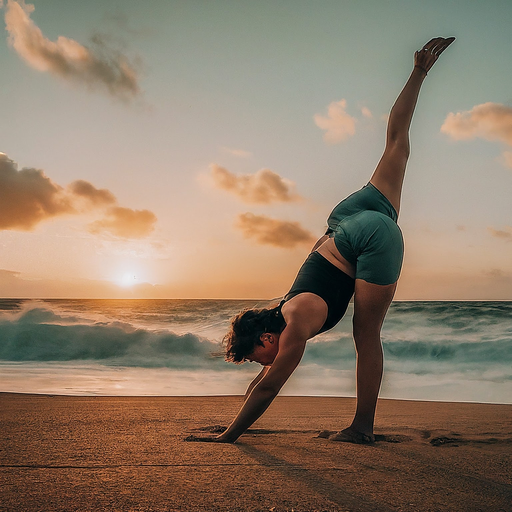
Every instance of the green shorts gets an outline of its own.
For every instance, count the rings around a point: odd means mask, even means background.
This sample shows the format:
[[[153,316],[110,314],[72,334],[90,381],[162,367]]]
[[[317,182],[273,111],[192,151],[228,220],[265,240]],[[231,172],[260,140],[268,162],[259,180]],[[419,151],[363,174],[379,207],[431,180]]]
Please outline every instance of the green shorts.
[[[326,233],[334,239],[337,248],[342,256],[356,267],[356,278],[379,285],[388,285],[396,282],[400,274],[403,258],[404,247],[402,234],[396,222],[397,218],[397,213],[387,198],[372,184],[368,183],[365,187],[349,196],[335,207],[328,218],[328,229]]]

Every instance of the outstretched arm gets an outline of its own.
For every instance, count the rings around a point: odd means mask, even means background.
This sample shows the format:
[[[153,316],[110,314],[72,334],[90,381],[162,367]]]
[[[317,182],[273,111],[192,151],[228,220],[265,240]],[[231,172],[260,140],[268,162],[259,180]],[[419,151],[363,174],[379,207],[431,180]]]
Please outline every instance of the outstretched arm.
[[[253,380],[249,385],[244,396],[244,401],[248,398],[254,387],[259,383],[269,370],[271,366],[265,366]]]
[[[298,335],[296,330],[287,326],[281,334],[279,351],[272,365],[263,369],[250,385],[245,397],[244,404],[233,421],[223,433],[215,437],[190,435],[184,441],[191,441],[229,443],[233,443],[262,415],[272,402],[301,360],[305,347],[306,342],[309,336]]]
[[[385,195],[397,211],[399,211],[402,186],[410,150],[409,141],[409,130],[417,101],[422,84],[427,74],[443,51],[456,39],[439,37],[431,40],[414,54],[414,67],[408,80],[392,108],[389,117],[387,130],[385,151],[374,173],[371,178],[370,182]]]
[[[270,405],[299,363],[302,357],[308,337],[299,333],[291,326],[287,326],[281,334],[279,342],[279,351],[272,365],[261,380],[257,383],[248,396],[239,412],[226,431],[216,438],[217,442],[233,443],[261,416]]]

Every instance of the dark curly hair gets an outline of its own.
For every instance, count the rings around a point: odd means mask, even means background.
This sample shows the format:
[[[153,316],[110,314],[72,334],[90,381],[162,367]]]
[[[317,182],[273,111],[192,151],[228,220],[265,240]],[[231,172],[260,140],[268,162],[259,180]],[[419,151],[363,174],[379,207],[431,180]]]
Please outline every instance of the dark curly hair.
[[[264,333],[268,332],[280,334],[286,325],[281,312],[281,304],[272,308],[244,310],[232,319],[230,329],[223,339],[223,343],[226,347],[225,360],[239,364],[244,362],[246,357],[253,352],[256,345],[263,345],[259,337]]]

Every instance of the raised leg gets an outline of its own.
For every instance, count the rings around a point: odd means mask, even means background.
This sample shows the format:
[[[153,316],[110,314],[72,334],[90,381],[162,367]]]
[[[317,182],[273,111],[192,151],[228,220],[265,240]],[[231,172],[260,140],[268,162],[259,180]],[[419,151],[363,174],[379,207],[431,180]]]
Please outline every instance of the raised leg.
[[[395,103],[390,113],[388,124],[385,150],[370,180],[373,185],[387,197],[397,212],[399,212],[402,187],[407,163],[410,152],[409,130],[413,114],[421,86],[425,76],[422,70],[415,67],[407,83]]]
[[[454,38],[435,38],[424,45],[422,49],[415,53],[414,59],[415,65],[407,82],[397,99],[391,110],[388,122],[385,151],[370,180],[373,185],[387,197],[397,212],[399,211],[402,188],[406,166],[410,151],[409,130],[421,86],[426,75],[441,53],[453,42]]]

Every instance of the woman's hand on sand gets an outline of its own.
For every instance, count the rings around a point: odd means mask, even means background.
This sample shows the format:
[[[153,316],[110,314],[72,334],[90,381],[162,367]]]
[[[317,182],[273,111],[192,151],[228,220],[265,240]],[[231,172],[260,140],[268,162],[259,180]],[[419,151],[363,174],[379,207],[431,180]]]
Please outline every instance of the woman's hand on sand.
[[[217,436],[199,436],[191,434],[184,439],[184,441],[191,442],[203,442],[226,443],[234,443],[235,440],[232,440],[221,434]]]
[[[446,38],[438,37],[432,39],[424,45],[422,49],[415,52],[414,57],[414,66],[423,70],[427,74],[441,54],[455,39],[454,37]]]

